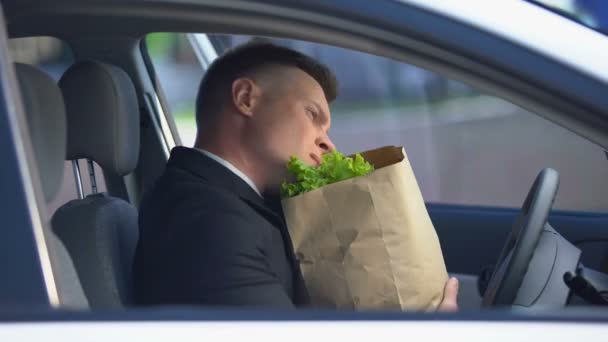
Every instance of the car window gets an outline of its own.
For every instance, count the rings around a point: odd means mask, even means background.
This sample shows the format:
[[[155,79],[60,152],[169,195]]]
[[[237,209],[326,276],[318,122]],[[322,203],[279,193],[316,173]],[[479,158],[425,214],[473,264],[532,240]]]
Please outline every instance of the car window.
[[[192,146],[196,132],[194,112],[194,105],[199,83],[204,73],[204,69],[199,62],[186,34],[182,33],[154,33],[146,36],[145,40],[149,56],[153,64],[156,75],[160,81],[164,97],[169,108],[165,108],[165,111],[170,112],[180,136],[182,143],[187,146]]]
[[[331,105],[333,123],[330,136],[339,150],[347,154],[387,145],[403,146],[411,162],[426,203],[509,207],[519,208],[536,175],[545,167],[555,168],[561,175],[560,191],[554,208],[581,211],[607,211],[608,203],[603,197],[608,189],[608,163],[603,149],[563,128],[498,97],[409,64],[373,55],[325,45],[295,40],[272,39],[276,43],[285,45],[307,54],[328,65],[335,73],[339,82],[339,96]],[[192,146],[195,134],[194,113],[194,100],[203,71],[185,34],[155,34],[147,37],[150,53],[184,146]],[[228,49],[253,38],[246,36],[224,35],[208,35],[220,55]]]
[[[71,50],[65,42],[56,38],[50,37],[27,37],[25,38],[16,38],[8,40],[10,57],[16,62],[34,65],[48,73],[57,82],[74,60]]]
[[[9,53],[14,62],[23,63],[33,65],[43,70],[58,82],[62,75],[74,63],[74,58],[70,47],[63,41],[53,37],[28,37],[26,38],[17,38],[9,40]],[[77,198],[76,182],[74,176],[72,161],[65,161],[64,174],[62,186],[56,197],[49,203],[46,211],[49,216],[59,207],[70,200]],[[85,195],[90,193],[90,180],[88,166],[86,160],[78,160]],[[102,169],[94,162],[96,184],[99,192],[106,192],[106,187]]]

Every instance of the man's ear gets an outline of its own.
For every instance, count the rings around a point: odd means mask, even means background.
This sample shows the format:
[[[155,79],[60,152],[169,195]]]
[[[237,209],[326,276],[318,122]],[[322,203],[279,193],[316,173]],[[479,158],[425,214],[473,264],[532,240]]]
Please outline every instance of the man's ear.
[[[254,109],[257,104],[261,92],[259,87],[252,79],[246,78],[238,78],[233,82],[232,87],[232,98],[234,105],[239,112],[244,115],[248,116],[252,116],[254,112]]]

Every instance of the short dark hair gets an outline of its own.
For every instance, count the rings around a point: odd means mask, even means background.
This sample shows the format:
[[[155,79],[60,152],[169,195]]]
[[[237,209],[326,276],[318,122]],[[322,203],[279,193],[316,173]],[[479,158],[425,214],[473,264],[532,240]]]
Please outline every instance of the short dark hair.
[[[266,40],[252,40],[228,51],[211,64],[201,81],[196,101],[196,120],[198,128],[202,127],[202,123],[206,118],[211,119],[221,111],[224,105],[228,103],[230,98],[232,82],[241,77],[248,76],[266,66],[276,65],[297,67],[308,74],[316,80],[322,88],[328,102],[333,101],[337,95],[337,81],[335,76],[328,67],[320,63],[312,58],[292,49],[274,44]]]

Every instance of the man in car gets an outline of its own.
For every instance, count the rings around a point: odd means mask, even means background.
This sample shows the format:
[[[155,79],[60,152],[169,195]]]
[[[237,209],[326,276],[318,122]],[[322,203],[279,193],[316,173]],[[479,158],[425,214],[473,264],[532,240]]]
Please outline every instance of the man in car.
[[[287,177],[286,163],[293,154],[311,165],[319,164],[322,154],[335,149],[328,135],[331,122],[329,103],[336,97],[337,87],[335,77],[327,67],[310,58],[295,51],[268,43],[257,42],[240,46],[217,59],[207,71],[201,83],[196,104],[197,137],[193,148],[177,147],[173,149],[165,171],[140,205],[140,237],[134,262],[134,277],[136,300],[139,305],[170,304],[273,307],[278,308],[305,307],[308,303],[307,293],[280,208],[278,197],[279,185]],[[438,310],[455,311],[458,281],[451,278],[446,285],[444,299]]]

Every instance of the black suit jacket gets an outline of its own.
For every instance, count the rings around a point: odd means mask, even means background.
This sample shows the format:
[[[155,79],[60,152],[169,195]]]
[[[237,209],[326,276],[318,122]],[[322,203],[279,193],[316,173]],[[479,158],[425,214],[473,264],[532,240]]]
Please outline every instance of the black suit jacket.
[[[166,169],[150,192],[146,195],[141,203],[139,221],[140,237],[136,250],[133,268],[135,297],[135,303],[149,305],[161,304],[166,305],[180,304],[195,305],[250,305],[285,308],[307,305],[308,297],[278,202],[267,203],[246,182],[219,163],[196,150],[184,147],[177,147],[172,150]]]

